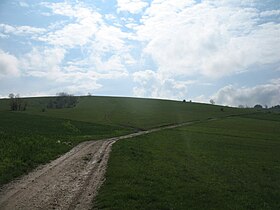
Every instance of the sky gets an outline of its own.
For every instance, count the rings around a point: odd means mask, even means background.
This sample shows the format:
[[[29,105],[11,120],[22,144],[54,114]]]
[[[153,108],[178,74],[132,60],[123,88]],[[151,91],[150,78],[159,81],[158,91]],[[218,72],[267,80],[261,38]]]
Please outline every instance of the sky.
[[[82,1],[72,0],[61,1],[15,0],[0,0],[0,97],[7,97],[9,93],[18,93],[22,96],[42,96],[53,95],[62,91],[76,95],[96,95],[158,98],[204,102],[208,103],[211,98],[218,104],[232,106],[253,106],[257,104],[272,106],[280,104],[280,0],[128,0],[86,0]]]

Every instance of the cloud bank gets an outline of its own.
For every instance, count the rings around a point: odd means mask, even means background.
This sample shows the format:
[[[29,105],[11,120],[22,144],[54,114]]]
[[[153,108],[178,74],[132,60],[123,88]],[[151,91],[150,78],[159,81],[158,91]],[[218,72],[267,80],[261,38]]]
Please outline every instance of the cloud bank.
[[[246,106],[252,107],[257,104],[261,104],[263,106],[267,105],[269,107],[276,105],[276,104],[280,104],[280,79],[279,79],[268,84],[255,86],[253,87],[242,87],[240,88],[232,86],[234,85],[229,85],[224,87],[217,92],[213,97],[216,102],[216,103],[226,105],[237,106],[241,105],[245,107]]]

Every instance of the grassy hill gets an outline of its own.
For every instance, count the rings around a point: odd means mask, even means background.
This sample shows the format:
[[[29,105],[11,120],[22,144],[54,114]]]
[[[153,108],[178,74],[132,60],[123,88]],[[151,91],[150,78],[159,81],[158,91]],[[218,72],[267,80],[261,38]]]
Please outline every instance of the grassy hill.
[[[72,108],[56,109],[46,109],[48,102],[55,97],[42,97],[40,98],[26,98],[24,99],[28,104],[26,111],[9,111],[9,99],[4,99],[0,100],[0,185],[7,182],[20,175],[29,171],[38,165],[49,161],[70,149],[81,141],[92,139],[98,139],[120,135],[142,129],[146,129],[163,125],[188,121],[226,116],[234,114],[243,114],[251,111],[225,107],[223,112],[219,106],[213,106],[204,104],[186,103],[176,101],[145,99],[110,97],[79,97],[79,102],[76,107]]]
[[[5,99],[0,100],[0,185],[6,183],[19,176],[31,170],[40,164],[48,162],[70,149],[81,141],[111,137],[164,125],[190,121],[197,121],[194,125],[156,133],[118,142],[114,145],[109,163],[106,181],[97,199],[96,207],[103,209],[197,209],[205,208],[212,209],[275,209],[280,208],[279,200],[280,160],[279,154],[280,148],[280,115],[251,109],[241,109],[204,104],[165,100],[113,97],[79,97],[79,102],[75,108],[51,109],[45,109],[51,97],[42,98],[26,98],[28,105],[26,111],[9,111],[9,101]],[[214,119],[212,122],[204,120]]]
[[[119,97],[79,97],[79,102],[76,107],[72,108],[58,109],[47,109],[46,112],[42,112],[42,108],[46,108],[48,101],[52,98],[27,98],[28,106],[27,110],[24,113],[36,115],[49,116],[57,118],[76,120],[86,122],[97,123],[109,125],[113,125],[128,126],[143,129],[169,124],[197,120],[201,120],[209,118],[214,118],[232,115],[236,115],[253,112],[251,109],[240,109],[227,107],[223,107],[224,111],[221,111],[221,107],[206,104],[196,103],[186,103],[178,101],[163,100]],[[0,110],[9,110],[8,102],[7,100],[2,100],[2,104],[0,101]]]

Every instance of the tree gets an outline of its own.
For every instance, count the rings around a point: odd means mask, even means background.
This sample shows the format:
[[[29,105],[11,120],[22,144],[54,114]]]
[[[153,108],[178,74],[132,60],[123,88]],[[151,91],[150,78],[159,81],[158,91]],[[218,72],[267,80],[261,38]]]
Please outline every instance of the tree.
[[[56,94],[58,96],[55,98],[50,100],[47,105],[47,108],[54,108],[58,109],[65,108],[70,108],[75,107],[78,102],[78,98],[72,95],[65,92],[61,92]]]
[[[10,100],[12,97],[13,99],[15,95],[12,93],[10,93],[9,96]]]
[[[213,105],[215,105],[215,101],[212,99],[210,99],[210,103]]]
[[[9,94],[10,101],[9,105],[10,103],[10,109],[13,111],[17,110],[16,100],[15,99],[15,95],[12,93]]]
[[[257,104],[253,107],[256,109],[263,109],[262,105],[258,104]]]
[[[13,111],[25,111],[27,107],[27,102],[22,99],[21,99],[19,94],[16,94],[16,95],[12,93],[9,94],[10,102],[10,109]]]

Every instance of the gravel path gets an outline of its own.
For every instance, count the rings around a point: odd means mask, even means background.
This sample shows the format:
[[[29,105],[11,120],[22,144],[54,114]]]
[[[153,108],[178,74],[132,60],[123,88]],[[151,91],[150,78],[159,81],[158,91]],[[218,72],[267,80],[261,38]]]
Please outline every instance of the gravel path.
[[[159,128],[138,132],[123,136],[103,140],[83,142],[68,152],[57,159],[45,165],[39,167],[29,174],[22,177],[18,180],[12,182],[2,187],[0,194],[0,209],[54,209],[92,209],[92,202],[96,195],[105,178],[104,177],[112,145],[119,140],[138,136],[165,129],[169,129],[189,124],[193,124],[193,122],[179,124],[164,126]]]

